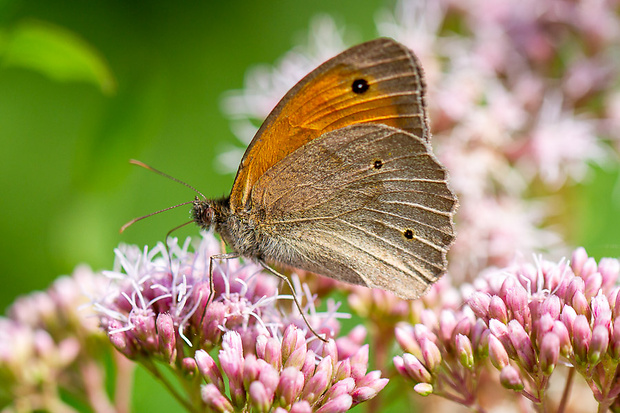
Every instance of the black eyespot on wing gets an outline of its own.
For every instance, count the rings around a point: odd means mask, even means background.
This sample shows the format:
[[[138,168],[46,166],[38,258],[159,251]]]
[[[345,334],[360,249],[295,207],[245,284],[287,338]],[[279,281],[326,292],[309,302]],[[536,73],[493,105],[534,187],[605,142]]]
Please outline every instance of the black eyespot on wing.
[[[375,160],[373,165],[375,169],[379,169],[383,166],[383,162],[380,160]]]
[[[364,79],[357,79],[353,81],[352,86],[352,91],[357,94],[361,94],[366,92],[369,88],[369,86],[368,82]]]
[[[410,240],[413,239],[414,236],[414,232],[410,229],[406,229],[403,233],[403,234],[405,238]]]

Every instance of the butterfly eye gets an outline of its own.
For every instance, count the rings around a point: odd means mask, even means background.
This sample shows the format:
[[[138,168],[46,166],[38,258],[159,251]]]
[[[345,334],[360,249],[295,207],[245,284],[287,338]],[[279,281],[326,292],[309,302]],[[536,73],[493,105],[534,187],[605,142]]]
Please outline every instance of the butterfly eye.
[[[204,229],[209,229],[213,221],[214,217],[214,211],[212,207],[207,202],[203,201],[196,197],[193,203],[192,214],[192,218],[194,222]]]
[[[380,160],[375,160],[373,165],[375,169],[379,169],[383,166],[383,162]]]
[[[352,86],[352,91],[357,94],[361,94],[366,92],[369,88],[369,86],[368,82],[364,79],[357,79],[353,81]]]
[[[413,239],[414,235],[413,231],[410,229],[408,229],[404,231],[403,234],[406,239]]]

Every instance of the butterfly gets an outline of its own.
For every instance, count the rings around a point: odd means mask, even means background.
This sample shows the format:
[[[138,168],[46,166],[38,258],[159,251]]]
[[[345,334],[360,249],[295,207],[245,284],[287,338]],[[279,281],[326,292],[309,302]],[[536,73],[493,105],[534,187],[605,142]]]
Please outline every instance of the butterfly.
[[[230,256],[242,256],[264,264],[280,264],[308,271],[349,283],[389,291],[404,299],[414,299],[423,294],[446,271],[448,250],[455,238],[453,217],[459,201],[448,184],[448,173],[432,152],[425,98],[426,88],[422,68],[416,56],[406,47],[392,39],[382,38],[354,46],[322,64],[293,87],[276,106],[255,135],[242,159],[229,197],[218,199],[195,198],[192,208],[193,221],[204,229],[214,229],[234,252]]]

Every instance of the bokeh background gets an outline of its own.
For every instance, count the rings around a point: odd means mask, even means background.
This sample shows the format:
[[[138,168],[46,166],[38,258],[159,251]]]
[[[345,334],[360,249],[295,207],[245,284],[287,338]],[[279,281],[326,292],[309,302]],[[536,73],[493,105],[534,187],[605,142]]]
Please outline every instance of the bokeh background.
[[[227,91],[242,88],[248,68],[260,63],[272,63],[297,44],[304,42],[313,17],[323,13],[333,16],[351,44],[376,37],[375,19],[378,11],[393,8],[394,1],[364,0],[285,0],[273,2],[233,1],[179,2],[77,1],[30,1],[0,0],[0,228],[3,269],[0,305],[4,310],[17,295],[45,287],[58,275],[70,273],[78,263],[87,263],[96,269],[111,267],[114,258],[113,249],[120,242],[152,245],[163,239],[168,230],[188,220],[188,206],[147,219],[119,235],[119,227],[131,218],[192,199],[195,194],[188,189],[128,163],[131,158],[140,159],[196,187],[209,197],[228,194],[234,175],[224,173],[215,161],[217,155],[238,143],[221,108],[222,97]],[[571,245],[583,245],[593,257],[620,256],[620,180],[617,164],[594,166],[586,181],[564,188],[565,209],[559,222]],[[135,410],[165,411],[176,406],[164,392],[149,393],[148,376],[138,374]],[[198,232],[188,226],[177,233],[180,237]]]
[[[238,144],[220,107],[223,92],[243,87],[244,73],[253,65],[272,62],[304,38],[313,15],[329,13],[351,29],[352,36],[361,40],[374,38],[374,13],[385,4],[378,1],[282,1],[274,2],[226,1],[184,2],[68,1],[2,1],[0,8],[0,57],[4,57],[0,75],[0,202],[1,254],[5,267],[0,302],[3,308],[18,294],[44,287],[59,274],[70,273],[77,263],[86,262],[96,269],[109,267],[114,260],[112,249],[120,242],[154,245],[173,227],[188,220],[188,206],[149,219],[119,235],[119,227],[129,219],[194,198],[193,191],[128,163],[129,158],[137,158],[197,187],[209,197],[228,194],[234,175],[218,173],[214,159],[229,146]],[[196,228],[187,228],[178,234],[196,234]]]

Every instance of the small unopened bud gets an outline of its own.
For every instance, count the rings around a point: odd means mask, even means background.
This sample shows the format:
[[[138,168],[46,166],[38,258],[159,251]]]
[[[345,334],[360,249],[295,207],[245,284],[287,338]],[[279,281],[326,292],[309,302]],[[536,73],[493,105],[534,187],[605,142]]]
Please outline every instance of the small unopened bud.
[[[433,392],[433,387],[431,384],[427,383],[419,383],[414,386],[414,391],[419,394],[423,396],[427,396],[432,394]]]
[[[456,349],[461,365],[468,369],[472,369],[474,364],[474,359],[471,341],[469,339],[466,335],[458,334],[455,339]]]
[[[593,328],[592,337],[588,351],[588,361],[593,364],[598,363],[607,350],[609,342],[609,332],[607,328],[602,325],[598,325]]]
[[[509,357],[504,347],[498,338],[491,334],[489,337],[489,357],[493,365],[500,371],[509,364]]]
[[[518,370],[510,365],[508,365],[501,370],[500,375],[500,382],[505,388],[517,391],[520,391],[524,389],[524,385],[522,379]]]
[[[560,340],[557,335],[552,332],[549,332],[543,336],[541,345],[540,350],[539,361],[541,370],[546,374],[549,375],[552,373],[558,361],[560,353]]]

